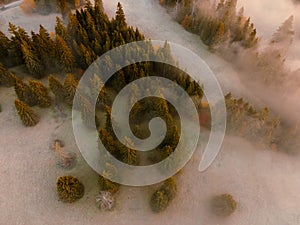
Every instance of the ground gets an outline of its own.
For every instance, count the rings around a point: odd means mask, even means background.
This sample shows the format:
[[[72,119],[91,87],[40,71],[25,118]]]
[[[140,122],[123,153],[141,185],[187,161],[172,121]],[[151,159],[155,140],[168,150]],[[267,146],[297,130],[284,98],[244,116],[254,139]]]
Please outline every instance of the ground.
[[[70,111],[65,111],[67,118],[61,117],[58,111],[54,108],[38,111],[42,117],[40,123],[36,127],[30,128],[23,127],[13,106],[13,102],[16,97],[12,88],[8,89],[0,87],[0,101],[3,109],[0,115],[0,171],[1,175],[0,196],[0,224],[62,224],[141,225],[198,225],[211,224],[234,225],[263,225],[267,224],[278,225],[295,225],[300,224],[300,182],[298,177],[300,169],[299,156],[273,151],[258,143],[251,143],[239,137],[226,136],[222,149],[216,160],[208,170],[202,173],[197,170],[203,146],[200,146],[190,162],[178,176],[178,195],[167,210],[159,214],[152,213],[149,204],[150,197],[154,187],[137,188],[133,187],[122,187],[117,196],[117,206],[113,212],[100,212],[96,207],[95,198],[99,191],[97,184],[97,174],[91,170],[81,157],[74,140],[71,124]],[[160,5],[154,0],[143,1],[125,0],[122,3],[129,24],[139,27],[144,34],[152,39],[159,39],[173,41],[188,47],[205,59],[217,76],[224,92],[231,91],[239,95],[248,96],[250,92],[240,80],[239,75],[228,63],[205,50],[204,46],[200,44],[198,37],[183,30],[180,25],[176,24]],[[72,204],[66,204],[59,201],[56,195],[56,180],[60,176],[69,174],[78,177],[86,187],[86,193],[82,199]],[[237,211],[227,219],[219,219],[210,214],[207,208],[210,197],[214,195],[228,193],[234,196],[238,204]],[[48,16],[24,16],[18,7],[0,14],[2,17],[26,28],[37,30],[40,22],[48,29],[53,30],[54,15]],[[77,165],[73,170],[65,171],[57,167],[55,154],[50,147],[52,141],[56,138],[64,139],[67,149],[76,153],[78,157]],[[117,5],[117,0],[104,0],[104,7],[112,17]],[[207,133],[202,132],[203,140]]]

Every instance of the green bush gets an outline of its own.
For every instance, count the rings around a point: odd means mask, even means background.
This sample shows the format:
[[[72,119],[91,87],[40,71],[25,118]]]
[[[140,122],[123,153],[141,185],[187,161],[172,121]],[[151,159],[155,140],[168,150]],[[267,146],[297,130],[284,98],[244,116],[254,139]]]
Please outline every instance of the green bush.
[[[74,202],[79,199],[83,197],[84,193],[84,187],[82,183],[76,178],[71,176],[62,176],[64,177],[60,177],[57,182],[57,194],[60,200],[64,202],[70,203]]]
[[[237,204],[233,197],[229,194],[224,194],[222,195],[216,196],[211,199],[211,209],[214,214],[218,216],[226,217],[231,215],[236,209],[237,208]]]
[[[156,191],[153,194],[150,201],[150,204],[152,211],[157,213],[162,211],[166,209],[170,203],[175,197],[177,192],[177,187],[176,183],[175,178],[171,177],[172,178],[167,179],[161,187]]]
[[[158,190],[153,193],[153,194],[150,201],[150,204],[152,211],[157,213],[162,211],[166,209],[169,204],[169,199],[167,193],[163,190]]]

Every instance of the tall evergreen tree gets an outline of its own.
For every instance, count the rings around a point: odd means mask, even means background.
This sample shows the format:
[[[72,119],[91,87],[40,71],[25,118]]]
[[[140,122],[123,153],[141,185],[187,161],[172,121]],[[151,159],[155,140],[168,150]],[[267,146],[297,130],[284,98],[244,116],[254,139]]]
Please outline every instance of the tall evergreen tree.
[[[0,64],[2,61],[2,63],[6,61],[7,58],[9,53],[9,49],[10,41],[8,37],[1,31],[0,32]]]
[[[120,2],[118,2],[116,14],[115,18],[115,22],[118,30],[119,29],[122,30],[126,28],[127,26],[125,15],[123,9],[123,8]]]
[[[48,91],[44,85],[40,82],[32,80],[30,80],[29,83],[29,85],[33,93],[33,94],[37,100],[37,105],[41,107],[50,107],[51,105],[51,99],[48,94]]]
[[[15,83],[17,78],[15,75],[10,72],[0,63],[0,85],[2,85],[8,87],[14,86]]]
[[[15,91],[19,99],[26,104],[30,106],[34,106],[37,105],[37,101],[36,97],[33,92],[31,88],[25,83],[21,80],[17,80],[15,84]]]
[[[56,17],[56,21],[55,30],[56,35],[58,35],[63,38],[66,42],[68,42],[70,37],[69,36],[68,30],[67,29],[64,25],[60,18],[58,17]]]
[[[44,74],[44,68],[40,60],[35,53],[25,41],[21,44],[21,48],[24,60],[27,68],[30,74],[36,78],[42,78]]]
[[[31,108],[21,101],[17,99],[15,101],[15,107],[19,115],[22,122],[25,126],[30,126],[28,127],[35,126],[39,121],[39,117]]]
[[[55,76],[51,75],[48,78],[48,80],[49,86],[51,90],[54,94],[57,101],[64,102],[65,100],[65,90],[63,85]]]
[[[71,72],[74,67],[75,59],[73,55],[71,50],[63,38],[58,35],[56,37],[56,54],[64,70],[68,72]]]
[[[68,105],[72,106],[73,105],[73,101],[76,91],[78,83],[78,81],[74,76],[73,74],[69,73],[68,73],[64,81],[64,85],[65,95],[65,101]]]

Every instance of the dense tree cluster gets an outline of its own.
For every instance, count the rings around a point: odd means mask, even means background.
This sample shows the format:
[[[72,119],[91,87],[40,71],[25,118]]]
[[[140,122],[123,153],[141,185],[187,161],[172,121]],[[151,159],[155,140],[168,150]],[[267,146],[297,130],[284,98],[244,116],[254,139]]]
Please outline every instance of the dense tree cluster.
[[[243,13],[243,7],[237,13],[237,0],[221,0],[217,5],[214,1],[214,5],[210,1],[188,0],[166,0],[161,3],[173,6],[174,8],[176,19],[186,29],[194,33],[199,34],[202,41],[209,46],[209,49],[213,51],[220,46],[229,45],[234,43],[238,43],[245,48],[250,48],[256,45],[258,40],[256,36],[256,30],[254,27],[253,23],[250,22],[250,18],[246,18]]]
[[[225,96],[225,100],[227,111],[227,130],[234,133],[251,138],[265,140],[270,144],[274,142],[274,140],[278,134],[280,126],[280,122],[279,118],[275,118],[271,116],[268,107],[261,110],[257,110],[247,102],[242,99],[234,99],[230,93]]]
[[[32,80],[29,81],[29,84],[27,84],[20,79],[17,79],[15,83],[15,91],[19,99],[27,104],[27,105],[32,106],[36,106],[36,105],[43,108],[50,107],[51,103],[51,99],[48,93],[48,91],[46,87],[40,82]]]
[[[167,124],[167,134],[162,143],[153,151],[152,160],[148,160],[150,155],[145,156],[121,143],[116,136],[112,128],[113,119],[111,113],[112,104],[117,93],[128,84],[137,79],[150,76],[163,76],[173,81],[179,85],[191,96],[201,100],[203,96],[203,88],[187,74],[181,70],[167,64],[150,62],[134,63],[122,69],[112,63],[113,59],[108,56],[105,59],[105,65],[101,65],[102,70],[109,71],[115,68],[120,69],[106,82],[99,94],[99,87],[103,86],[103,78],[96,67],[100,66],[95,63],[95,73],[90,81],[91,87],[88,91],[88,95],[83,95],[81,90],[77,90],[78,82],[82,74],[99,56],[112,49],[126,43],[139,41],[145,39],[138,29],[128,26],[121,4],[118,4],[115,18],[109,19],[103,10],[102,0],[96,0],[94,5],[87,1],[85,7],[72,13],[68,13],[66,2],[61,0],[59,3],[64,19],[68,18],[68,25],[64,26],[64,21],[57,17],[54,35],[50,34],[42,25],[37,33],[33,32],[29,34],[22,28],[9,23],[10,39],[2,32],[0,35],[0,85],[14,86],[19,100],[16,100],[16,107],[24,124],[33,125],[39,120],[29,106],[49,107],[51,103],[48,91],[41,82],[34,80],[27,82],[23,81],[10,72],[10,68],[20,65],[24,65],[31,76],[37,79],[48,77],[49,86],[54,95],[57,102],[62,102],[69,106],[74,106],[79,111],[85,124],[90,127],[96,122],[100,138],[105,147],[115,158],[129,165],[143,165],[154,161],[158,162],[171,155],[177,146],[180,135],[180,127],[179,116],[175,109],[156,88],[153,82],[152,87],[161,97],[150,97],[137,102],[138,94],[150,92],[149,88],[143,88],[133,87],[133,93],[129,101],[135,103],[130,115],[130,125],[135,134],[141,138],[146,137],[149,132],[148,122],[155,117],[161,117]],[[176,63],[172,56],[170,47],[167,42],[162,46],[153,46],[151,41],[128,48],[124,55],[120,54],[120,60],[132,60],[142,58],[148,58],[152,56],[173,64]],[[82,197],[84,190],[83,185],[75,178],[68,176],[59,178],[57,185],[57,192],[60,199],[66,202],[72,202]],[[167,200],[167,204],[157,202],[159,209],[165,208],[175,196],[176,190],[176,182],[170,178],[157,193]],[[109,176],[101,176],[99,180],[101,191],[107,191],[113,194],[119,189],[119,184],[112,182],[107,178],[111,177],[111,166],[107,162],[108,170],[104,172]],[[98,96],[95,110],[96,118],[90,118],[93,109],[91,99]],[[133,146],[131,138],[125,137],[123,141]],[[106,115],[104,124],[96,115]],[[77,102],[73,102],[76,91],[79,97]],[[153,203],[159,198],[154,196]],[[100,200],[103,204],[103,195]]]

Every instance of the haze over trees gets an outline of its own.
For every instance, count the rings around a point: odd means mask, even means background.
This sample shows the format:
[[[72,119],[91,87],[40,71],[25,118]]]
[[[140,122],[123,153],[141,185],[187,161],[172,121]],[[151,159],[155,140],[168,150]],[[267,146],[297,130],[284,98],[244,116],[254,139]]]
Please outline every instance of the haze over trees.
[[[244,48],[250,48],[255,47],[258,41],[256,34],[256,30],[253,23],[251,23],[250,18],[245,17],[243,7],[237,12],[237,0],[222,0],[216,4],[216,2],[212,3],[210,1],[180,0],[170,0],[161,2],[164,4],[173,6],[175,19],[186,29],[199,35],[204,44],[208,45],[210,50],[214,51],[218,48],[228,47],[233,44],[238,44]]]
[[[286,89],[295,90],[295,83],[300,84],[299,71],[290,71],[285,64],[286,55],[288,50],[292,43],[294,35],[293,24],[293,16],[288,17],[274,34],[267,46],[261,46],[255,27],[250,18],[245,16],[243,8],[237,9],[237,0],[222,0],[213,2],[205,0],[160,0],[161,4],[171,7],[174,17],[183,27],[189,31],[199,35],[203,43],[207,45],[209,50],[217,53],[223,56],[225,60],[234,61],[234,66],[243,71],[249,77],[251,81],[257,81],[269,87],[283,90],[283,85]]]

